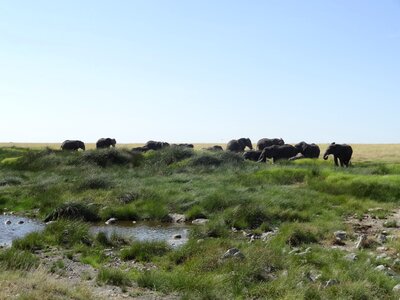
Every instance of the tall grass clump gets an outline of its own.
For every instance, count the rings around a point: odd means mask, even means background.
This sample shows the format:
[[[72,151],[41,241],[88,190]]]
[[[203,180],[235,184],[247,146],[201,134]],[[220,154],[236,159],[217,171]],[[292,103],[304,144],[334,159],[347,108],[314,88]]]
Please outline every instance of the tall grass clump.
[[[101,268],[98,273],[97,278],[97,282],[103,284],[107,284],[117,286],[122,286],[122,287],[131,285],[131,281],[127,273],[119,269],[113,268]]]
[[[136,240],[130,247],[122,249],[120,255],[121,259],[126,260],[130,260],[134,259],[140,261],[146,262],[151,261],[153,257],[158,256],[162,256],[169,252],[171,249],[166,242],[158,241],[145,241],[141,242]]]
[[[194,167],[198,167],[213,168],[218,167],[222,165],[231,166],[235,166],[239,165],[243,163],[244,159],[241,155],[233,152],[227,151],[219,151],[214,153],[206,152],[202,152],[192,157],[187,165]]]
[[[47,222],[59,219],[65,219],[80,220],[90,222],[99,221],[100,218],[94,208],[78,202],[68,202],[62,204],[56,208],[45,218],[44,222]]]
[[[106,175],[102,174],[89,174],[87,177],[83,178],[83,179],[79,187],[81,190],[94,189],[108,189],[113,187],[114,185],[113,181]]]
[[[0,187],[3,186],[9,186],[18,185],[22,184],[23,181],[22,178],[15,176],[9,176],[1,178],[0,179]]]
[[[193,149],[184,147],[176,146],[169,146],[171,147],[166,147],[160,150],[155,151],[151,151],[147,156],[147,166],[159,167],[168,166],[172,164],[176,163],[188,158],[193,157],[194,153]]]
[[[143,155],[140,153],[136,153],[130,152],[126,150],[123,150],[112,148],[106,149],[90,150],[86,151],[81,155],[80,160],[85,163],[95,164],[101,167],[105,167],[114,165],[131,166],[136,167],[140,165],[143,160]]]
[[[0,250],[0,270],[22,270],[27,271],[31,269],[36,268],[39,264],[39,259],[34,255],[26,251],[21,250],[13,248],[8,248],[10,249]]]
[[[77,221],[59,220],[46,226],[45,230],[42,233],[48,244],[64,246],[65,248],[69,248],[79,244],[90,245],[92,243],[90,234],[89,233],[89,227],[87,224]]]

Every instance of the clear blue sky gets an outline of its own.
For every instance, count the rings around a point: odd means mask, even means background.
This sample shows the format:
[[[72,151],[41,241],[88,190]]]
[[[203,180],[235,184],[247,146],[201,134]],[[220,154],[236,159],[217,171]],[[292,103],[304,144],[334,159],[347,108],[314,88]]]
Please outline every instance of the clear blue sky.
[[[60,142],[66,139],[81,139],[86,142],[96,141],[100,137],[115,137],[118,142],[144,142],[150,139],[174,142],[225,142],[233,138],[249,137],[254,141],[263,137],[281,137],[288,141],[367,143],[400,143],[400,1],[396,0],[258,1],[163,1],[16,1],[0,2],[0,142]]]

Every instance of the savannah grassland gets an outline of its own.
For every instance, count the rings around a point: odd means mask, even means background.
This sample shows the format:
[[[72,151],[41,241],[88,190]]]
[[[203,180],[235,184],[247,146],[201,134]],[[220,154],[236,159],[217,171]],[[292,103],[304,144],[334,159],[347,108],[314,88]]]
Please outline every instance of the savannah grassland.
[[[34,233],[14,242],[12,248],[0,250],[0,298],[31,299],[98,299],[102,297],[101,290],[116,287],[116,298],[129,297],[182,299],[398,299],[399,295],[391,289],[400,282],[400,264],[398,258],[400,244],[395,220],[384,223],[392,238],[380,245],[374,236],[368,236],[369,242],[359,249],[350,249],[356,239],[356,228],[348,220],[362,220],[365,215],[378,220],[390,218],[393,211],[399,208],[400,190],[400,145],[354,145],[353,167],[346,169],[334,167],[332,160],[302,160],[269,164],[242,161],[241,156],[231,153],[201,151],[202,145],[196,145],[196,149],[170,148],[142,155],[129,152],[131,145],[108,150],[67,153],[58,150],[58,144],[49,148],[37,147],[10,147],[7,143],[0,148],[0,211],[32,216],[43,219],[57,209],[61,216],[67,211],[74,212],[51,224],[41,233]],[[111,217],[126,220],[167,222],[169,213],[183,213],[189,221],[199,218],[207,218],[211,221],[204,226],[193,226],[189,243],[174,251],[164,243],[129,241],[116,236],[109,238],[101,234],[94,236],[88,233],[89,219],[106,220]],[[66,259],[96,270],[94,279],[83,272],[78,283],[63,277]],[[344,229],[348,234],[347,247],[358,256],[355,261],[346,259],[347,251],[334,246],[333,232]],[[244,258],[221,259],[226,250],[235,247],[243,253]],[[258,234],[275,231],[267,240],[257,239],[251,242],[242,232]],[[55,251],[63,258],[50,266],[45,262]],[[386,257],[377,257],[379,245],[386,247]],[[384,265],[386,271],[374,269],[379,265]],[[327,145],[321,147],[322,153]]]

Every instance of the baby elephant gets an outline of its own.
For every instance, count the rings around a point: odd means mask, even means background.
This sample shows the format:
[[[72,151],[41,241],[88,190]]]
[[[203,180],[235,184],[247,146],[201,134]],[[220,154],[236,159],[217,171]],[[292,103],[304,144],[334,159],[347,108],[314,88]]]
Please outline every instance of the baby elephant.
[[[338,166],[338,159],[341,167],[348,167],[353,151],[351,146],[346,144],[341,144],[331,143],[327,149],[323,157],[325,161],[326,160],[327,160],[329,155],[332,154],[334,157],[334,161],[336,166]]]
[[[116,141],[115,139],[107,138],[101,138],[97,141],[96,146],[97,149],[105,148],[109,148],[110,146],[115,147],[116,143]]]
[[[262,151],[260,150],[248,150],[250,151],[245,151],[243,154],[244,159],[248,160],[255,161],[257,162],[260,156]]]
[[[261,162],[266,162],[267,158],[272,158],[274,163],[275,162],[281,159],[285,159],[287,160],[292,157],[296,155],[298,151],[294,146],[287,144],[283,144],[285,145],[275,145],[264,148],[262,151],[258,161]]]
[[[295,160],[303,158],[318,158],[320,154],[320,150],[319,146],[313,143],[311,144],[306,143],[306,142],[303,141],[295,145],[296,150],[297,148],[298,154],[295,156],[290,158],[289,160]]]

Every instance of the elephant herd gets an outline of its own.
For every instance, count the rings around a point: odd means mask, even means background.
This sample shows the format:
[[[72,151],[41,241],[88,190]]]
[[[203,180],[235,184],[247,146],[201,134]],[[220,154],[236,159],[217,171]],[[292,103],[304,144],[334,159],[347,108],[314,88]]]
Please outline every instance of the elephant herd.
[[[63,150],[67,150],[76,151],[80,149],[85,150],[85,143],[79,140],[65,140],[61,145],[61,149]],[[101,138],[97,141],[96,146],[96,148],[99,149],[105,148],[109,148],[110,146],[115,147],[116,143],[116,139],[106,138]]]
[[[252,144],[249,138],[241,138],[237,140],[231,140],[227,145],[227,150],[235,152],[243,152],[243,157],[246,159],[261,162],[266,162],[269,158],[274,162],[278,160],[295,160],[303,158],[319,158],[320,154],[320,150],[319,146],[313,143],[309,144],[303,141],[293,146],[294,145],[285,144],[282,138],[278,139],[279,138],[270,139],[266,138],[260,139],[257,143],[257,150],[253,150]],[[324,154],[322,159],[327,160],[329,155],[334,155],[334,162],[336,166],[348,167],[350,162],[353,151],[351,146],[346,144],[341,144],[331,143]],[[244,151],[246,147],[248,147],[249,151]]]
[[[319,158],[320,154],[320,150],[319,146],[313,143],[309,144],[303,141],[295,145],[285,144],[283,139],[274,138],[272,139],[266,138],[260,139],[257,143],[257,150],[253,150],[252,141],[248,138],[242,138],[229,141],[226,148],[227,151],[242,153],[245,159],[261,162],[266,162],[269,158],[274,162],[278,160],[295,160],[303,158]],[[336,166],[348,167],[353,151],[351,146],[346,144],[342,144],[330,143],[322,158],[327,161],[329,155],[334,155],[334,162]],[[144,146],[133,148],[132,151],[137,152],[146,152],[150,150],[159,150],[171,146],[194,148],[193,144],[170,144],[166,142],[154,141],[148,141]],[[65,140],[61,146],[61,150],[69,150],[76,151],[80,149],[85,150],[85,144],[79,140]],[[96,144],[96,149],[115,147],[117,140],[110,138],[100,138]],[[222,146],[217,145],[203,149],[210,151],[223,151]],[[245,151],[246,147],[250,149]]]

